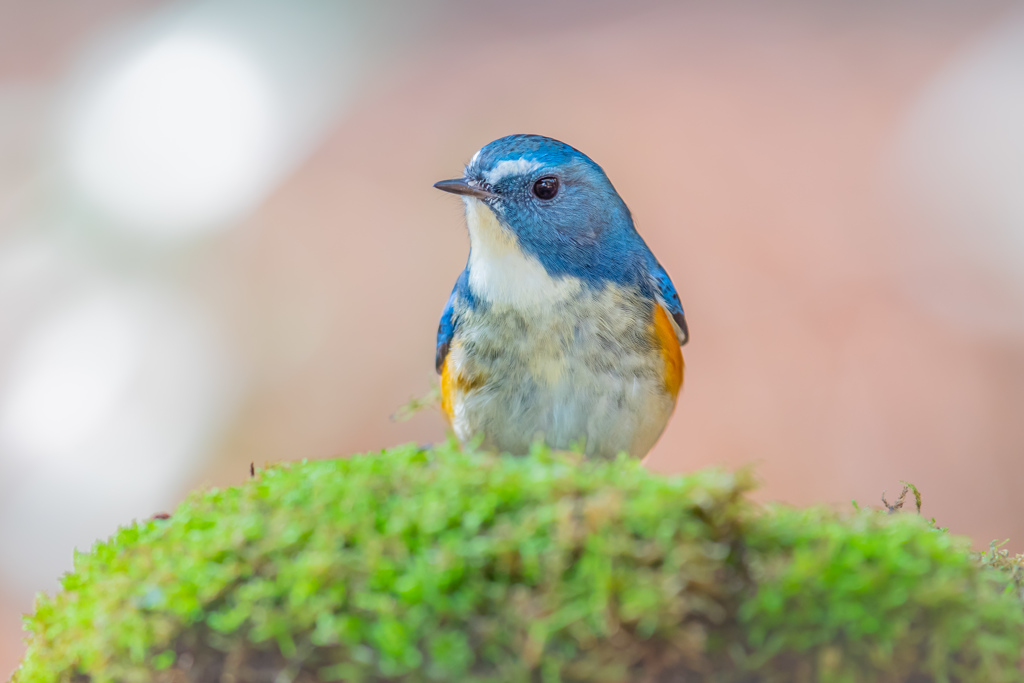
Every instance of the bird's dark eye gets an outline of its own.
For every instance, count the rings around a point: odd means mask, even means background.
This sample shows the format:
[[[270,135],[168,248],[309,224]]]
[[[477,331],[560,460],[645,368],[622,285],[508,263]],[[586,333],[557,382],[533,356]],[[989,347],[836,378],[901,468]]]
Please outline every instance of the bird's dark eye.
[[[543,200],[550,200],[557,194],[559,187],[559,182],[557,177],[549,176],[538,179],[533,186],[533,193],[539,198]]]

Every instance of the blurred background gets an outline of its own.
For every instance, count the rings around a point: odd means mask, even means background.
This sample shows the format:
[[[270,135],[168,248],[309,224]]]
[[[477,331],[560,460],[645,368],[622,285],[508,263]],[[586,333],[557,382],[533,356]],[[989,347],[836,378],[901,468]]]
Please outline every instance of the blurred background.
[[[0,677],[14,668],[22,650],[19,616],[71,566],[72,554],[133,519],[172,509],[192,487],[241,483],[250,464],[333,456],[444,437],[444,423],[434,409],[399,423],[389,416],[432,386],[436,322],[468,251],[459,202],[430,188],[433,181],[454,176],[477,148],[513,131],[547,134],[581,148],[605,168],[682,295],[692,334],[682,401],[649,463],[663,473],[753,463],[762,482],[759,498],[799,504],[876,504],[883,490],[894,499],[904,478],[923,490],[925,513],[980,547],[997,538],[1024,552],[1024,40],[1024,6],[994,1],[703,3],[580,0],[561,2],[242,0],[160,2],[153,0],[0,0]]]

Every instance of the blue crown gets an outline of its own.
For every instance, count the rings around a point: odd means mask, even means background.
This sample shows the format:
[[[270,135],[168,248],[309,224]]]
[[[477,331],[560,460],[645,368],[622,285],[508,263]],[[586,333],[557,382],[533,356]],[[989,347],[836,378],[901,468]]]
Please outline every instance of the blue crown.
[[[552,138],[531,134],[513,134],[493,141],[479,150],[466,167],[467,174],[487,172],[503,161],[514,161],[519,160],[539,162],[547,166],[552,166],[577,161],[586,163],[603,174],[603,170],[585,154],[565,143]]]

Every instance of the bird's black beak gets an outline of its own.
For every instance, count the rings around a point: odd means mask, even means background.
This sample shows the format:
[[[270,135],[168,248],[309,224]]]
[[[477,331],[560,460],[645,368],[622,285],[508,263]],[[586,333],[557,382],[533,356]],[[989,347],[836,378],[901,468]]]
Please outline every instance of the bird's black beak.
[[[434,184],[434,187],[440,190],[454,194],[474,197],[480,199],[486,199],[493,198],[495,195],[481,188],[472,185],[463,178],[440,181]]]

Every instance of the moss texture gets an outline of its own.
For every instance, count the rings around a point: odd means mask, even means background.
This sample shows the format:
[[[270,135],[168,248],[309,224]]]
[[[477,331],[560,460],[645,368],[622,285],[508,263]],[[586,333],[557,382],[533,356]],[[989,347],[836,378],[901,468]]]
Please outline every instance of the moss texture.
[[[1019,563],[995,549],[979,559],[963,540],[936,529],[917,515],[858,511],[844,517],[828,511],[756,506],[747,500],[750,476],[710,470],[673,478],[650,474],[634,461],[592,462],[539,449],[528,457],[512,458],[464,451],[448,444],[426,451],[411,445],[372,455],[272,467],[240,487],[195,493],[167,519],[134,524],[79,556],[56,597],[39,597],[35,614],[28,618],[29,649],[15,683],[134,681],[257,683],[261,681],[798,681],[1019,681],[1024,630]]]

